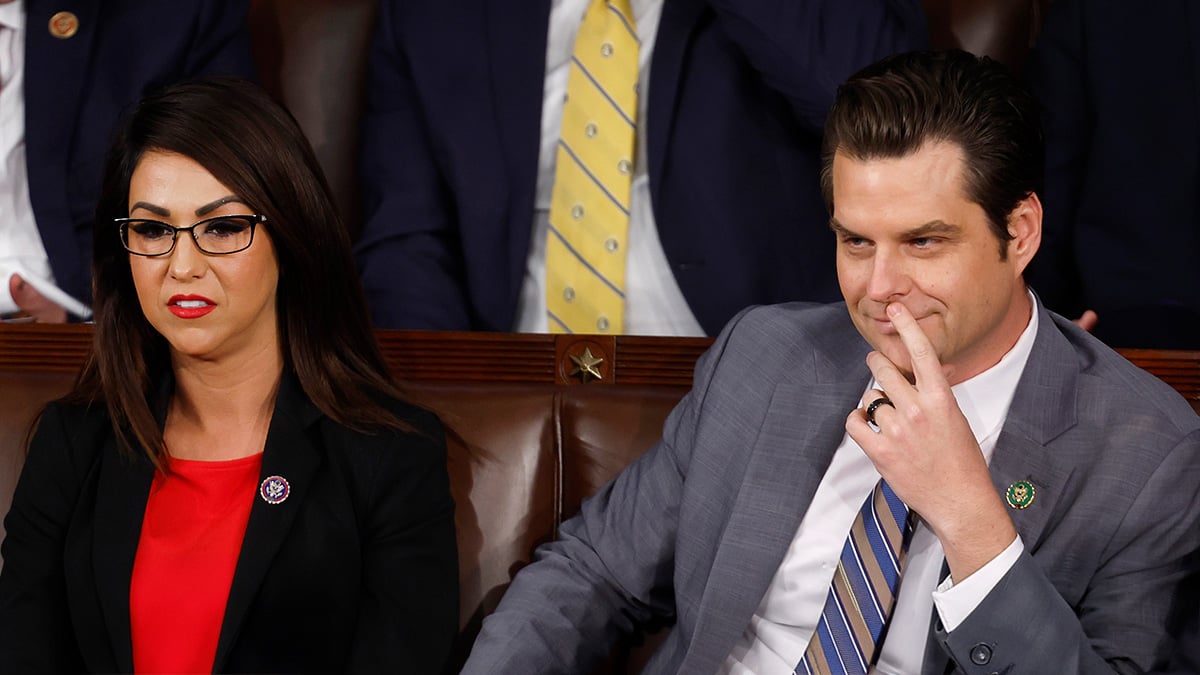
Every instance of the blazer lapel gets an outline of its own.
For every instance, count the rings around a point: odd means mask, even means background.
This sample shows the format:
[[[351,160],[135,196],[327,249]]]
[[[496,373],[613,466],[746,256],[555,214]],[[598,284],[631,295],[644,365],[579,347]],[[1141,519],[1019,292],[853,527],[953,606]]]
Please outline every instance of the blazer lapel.
[[[1039,325],[1035,344],[1019,382],[1007,417],[1001,431],[990,467],[993,482],[1003,500],[1010,487],[1020,480],[1033,484],[1034,496],[1026,508],[1010,507],[1009,512],[1027,550],[1035,550],[1061,495],[1065,494],[1067,485],[1074,470],[1073,460],[1054,453],[1048,444],[1076,424],[1076,393],[1079,387],[1079,371],[1075,364],[1077,356],[1060,332],[1047,312],[1040,310]]]
[[[528,254],[535,195],[540,144],[547,41],[551,4],[549,0],[514,2],[510,0],[491,0],[486,4],[487,52],[500,141],[500,150],[504,159],[507,178],[510,184],[507,222],[516,224],[509,232],[508,249],[510,294],[514,302],[521,286]]]
[[[286,499],[273,505],[256,495],[251,511],[229,594],[214,662],[214,671],[224,670],[248,610],[304,502],[321,461],[320,448],[308,430],[321,414],[306,398],[294,376],[285,374],[281,384],[264,451],[261,478],[277,476],[287,479],[289,490]]]
[[[146,457],[131,460],[119,452],[115,438],[110,438],[103,449],[97,488],[94,527],[95,535],[92,552],[96,596],[100,604],[117,669],[121,672],[133,672],[129,595],[133,568],[147,501],[154,474],[154,467]]]
[[[818,366],[817,383],[780,383],[776,388],[715,557],[712,570],[699,608],[695,639],[680,672],[711,672],[719,666],[749,622],[795,536],[800,523],[844,433],[845,415],[855,406],[870,375],[862,358],[863,348],[834,368]]]
[[[665,2],[663,6],[652,57],[649,96],[646,115],[648,169],[652,203],[661,203],[657,191],[663,182],[663,174],[675,113],[685,55],[692,36],[707,5],[697,0]]]

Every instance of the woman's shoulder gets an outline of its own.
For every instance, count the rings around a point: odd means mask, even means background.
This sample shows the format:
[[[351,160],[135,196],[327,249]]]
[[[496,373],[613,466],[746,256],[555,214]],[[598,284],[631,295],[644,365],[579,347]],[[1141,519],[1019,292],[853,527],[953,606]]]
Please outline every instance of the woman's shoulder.
[[[350,428],[325,418],[328,439],[345,449],[352,458],[370,462],[381,461],[401,462],[412,461],[422,462],[432,460],[445,461],[445,443],[443,426],[436,414],[415,404],[391,397],[377,399],[379,403],[401,425],[396,428],[377,427],[367,430]]]
[[[58,437],[69,442],[74,447],[90,447],[97,444],[87,441],[101,441],[111,433],[112,427],[106,404],[99,401],[84,402],[61,399],[47,404],[39,417],[35,430],[35,438],[42,436]]]
[[[60,400],[49,404],[44,408],[33,429],[23,473],[27,471],[35,475],[45,470],[58,481],[69,481],[71,476],[81,480],[98,458],[112,434],[110,419],[105,406],[102,402],[85,403],[64,401]]]
[[[325,451],[332,464],[338,468],[334,473],[346,481],[359,506],[355,508],[363,513],[391,512],[398,508],[396,504],[408,505],[399,510],[421,512],[445,508],[451,504],[445,436],[442,425],[435,414],[421,407],[400,400],[388,399],[383,405],[406,428],[389,428],[366,431],[351,429],[324,417],[322,421]]]

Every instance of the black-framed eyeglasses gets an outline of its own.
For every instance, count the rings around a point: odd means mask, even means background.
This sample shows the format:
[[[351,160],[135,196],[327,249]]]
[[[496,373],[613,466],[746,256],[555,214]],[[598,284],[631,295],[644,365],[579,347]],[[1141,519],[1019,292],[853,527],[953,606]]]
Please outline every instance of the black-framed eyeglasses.
[[[132,218],[118,218],[113,221],[119,225],[120,240],[125,249],[132,254],[149,257],[165,256],[173,252],[179,232],[188,232],[199,250],[207,255],[225,255],[239,252],[251,247],[256,226],[267,221],[262,215],[224,215],[201,220],[190,226],[179,228],[157,220]]]

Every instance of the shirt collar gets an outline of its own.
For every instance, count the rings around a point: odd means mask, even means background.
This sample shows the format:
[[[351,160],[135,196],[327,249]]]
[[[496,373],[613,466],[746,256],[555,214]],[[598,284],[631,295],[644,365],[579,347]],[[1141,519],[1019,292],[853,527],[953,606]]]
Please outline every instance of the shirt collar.
[[[997,364],[967,380],[952,387],[952,391],[978,442],[982,443],[988,438],[997,433],[1005,420],[1019,381],[1034,345],[1039,319],[1038,302],[1032,292],[1027,291],[1031,300],[1031,315],[1028,324],[1014,345]]]
[[[9,28],[20,31],[24,29],[26,21],[24,2],[21,0],[7,3],[0,3],[0,26]]]

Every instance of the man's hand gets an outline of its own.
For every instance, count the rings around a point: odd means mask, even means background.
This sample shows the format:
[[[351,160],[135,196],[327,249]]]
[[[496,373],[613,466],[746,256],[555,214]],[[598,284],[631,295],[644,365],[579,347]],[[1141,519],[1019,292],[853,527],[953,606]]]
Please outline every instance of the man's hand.
[[[1072,321],[1074,323],[1085,331],[1092,332],[1098,321],[1098,316],[1096,312],[1090,309],[1084,311],[1079,318]]]
[[[47,299],[17,274],[13,274],[9,280],[9,290],[14,301],[20,310],[32,317],[36,322],[49,323],[64,323],[67,319],[67,313],[65,309]]]
[[[934,349],[907,308],[894,302],[886,310],[911,358],[915,385],[911,383],[892,362],[876,351],[868,355],[867,363],[882,391],[871,390],[863,397],[863,407],[852,411],[846,422],[847,432],[862,448],[899,497],[926,522],[940,540],[955,583],[961,582],[1008,547],[1018,535],[993,485],[985,461],[967,421],[958,406]],[[879,431],[869,427],[865,407],[885,394],[895,406],[879,405],[874,415]]]

